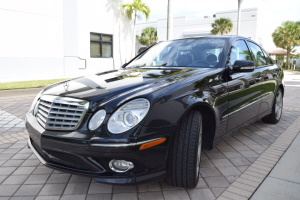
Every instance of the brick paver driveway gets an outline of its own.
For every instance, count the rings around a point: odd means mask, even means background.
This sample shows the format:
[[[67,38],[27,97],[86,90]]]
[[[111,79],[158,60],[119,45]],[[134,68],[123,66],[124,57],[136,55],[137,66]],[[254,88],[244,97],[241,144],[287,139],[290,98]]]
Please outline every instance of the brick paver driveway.
[[[24,126],[24,117],[29,108],[33,98],[24,98],[4,100],[0,100],[0,199],[73,199],[119,199],[123,200],[146,199],[164,199],[168,200],[183,199],[215,199],[221,195],[278,137],[297,119],[300,114],[300,105],[297,107],[295,99],[299,100],[300,92],[299,82],[286,82],[287,85],[285,94],[283,115],[281,121],[275,125],[265,124],[259,121],[239,131],[225,141],[219,144],[212,151],[205,151],[202,153],[201,168],[200,172],[202,176],[196,189],[187,189],[172,187],[163,182],[156,182],[135,186],[116,186],[97,183],[90,178],[73,175],[50,169],[43,166],[26,146],[27,133]]]

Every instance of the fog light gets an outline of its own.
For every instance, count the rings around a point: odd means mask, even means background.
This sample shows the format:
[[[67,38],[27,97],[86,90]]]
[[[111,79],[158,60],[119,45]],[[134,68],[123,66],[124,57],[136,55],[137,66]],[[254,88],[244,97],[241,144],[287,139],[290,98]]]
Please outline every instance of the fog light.
[[[132,162],[123,160],[112,160],[109,162],[109,166],[113,171],[118,172],[125,172],[133,168],[134,166]]]

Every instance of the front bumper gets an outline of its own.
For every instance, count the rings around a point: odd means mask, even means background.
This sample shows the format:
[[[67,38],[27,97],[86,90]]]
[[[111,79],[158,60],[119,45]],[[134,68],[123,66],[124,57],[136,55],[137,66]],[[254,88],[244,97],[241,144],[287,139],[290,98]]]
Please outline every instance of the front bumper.
[[[55,169],[71,173],[93,177],[97,182],[116,184],[134,184],[149,181],[162,180],[165,176],[165,170],[167,155],[169,138],[175,127],[171,126],[155,129],[156,130],[151,139],[162,137],[167,138],[167,141],[157,146],[143,150],[139,150],[139,141],[132,143],[118,145],[118,143],[112,143],[115,145],[110,145],[103,143],[98,139],[96,143],[92,138],[95,138],[93,134],[84,134],[79,131],[68,132],[58,131],[47,131],[37,122],[34,116],[27,114],[26,126],[29,133],[28,145],[40,161],[46,166]],[[127,160],[133,162],[135,167],[127,172],[119,173],[110,170],[108,162],[113,159],[118,159]],[[140,129],[141,134],[146,133],[153,132],[153,128],[151,129],[144,127]]]

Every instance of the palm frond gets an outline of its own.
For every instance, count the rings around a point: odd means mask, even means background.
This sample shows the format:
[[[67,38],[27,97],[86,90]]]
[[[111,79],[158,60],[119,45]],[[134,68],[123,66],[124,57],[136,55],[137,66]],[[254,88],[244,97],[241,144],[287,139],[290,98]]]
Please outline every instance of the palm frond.
[[[143,29],[138,41],[140,42],[140,44],[148,46],[154,43],[158,40],[157,33],[156,29],[153,27],[147,27]]]
[[[233,26],[233,25],[230,19],[226,18],[219,18],[221,19],[216,19],[211,25],[213,29],[212,28],[211,33],[215,35],[219,33],[223,34],[225,32],[227,34],[232,30]]]
[[[127,15],[128,19],[132,20],[132,16],[134,12],[134,10],[132,4],[123,4],[122,7],[122,9],[125,9],[126,17]]]

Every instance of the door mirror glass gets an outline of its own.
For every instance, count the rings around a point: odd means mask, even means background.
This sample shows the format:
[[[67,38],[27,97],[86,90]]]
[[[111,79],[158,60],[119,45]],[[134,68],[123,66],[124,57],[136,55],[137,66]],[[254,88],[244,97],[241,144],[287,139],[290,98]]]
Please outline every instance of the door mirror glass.
[[[253,61],[247,60],[236,60],[233,65],[233,71],[238,72],[251,72],[255,69],[255,65]]]

